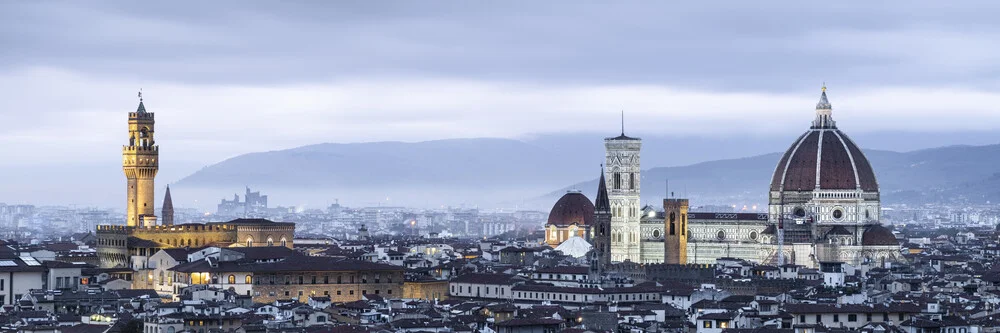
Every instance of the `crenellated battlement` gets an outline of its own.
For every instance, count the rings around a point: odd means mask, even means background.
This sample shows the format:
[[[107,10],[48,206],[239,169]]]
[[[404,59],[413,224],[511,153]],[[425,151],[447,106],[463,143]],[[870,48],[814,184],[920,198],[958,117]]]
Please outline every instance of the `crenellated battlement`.
[[[123,153],[126,152],[147,152],[154,153],[158,152],[158,145],[155,145],[146,147],[135,145],[136,146],[123,145]]]
[[[122,225],[97,225],[97,233],[114,234],[130,234],[135,227],[128,226]]]
[[[145,112],[141,113],[137,112],[129,112],[128,116],[130,121],[131,120],[154,120],[154,113],[150,112]]]

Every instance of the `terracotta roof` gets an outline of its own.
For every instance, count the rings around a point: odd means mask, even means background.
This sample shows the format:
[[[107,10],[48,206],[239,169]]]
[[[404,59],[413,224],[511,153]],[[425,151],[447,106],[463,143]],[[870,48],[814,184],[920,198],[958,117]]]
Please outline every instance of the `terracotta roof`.
[[[890,230],[880,225],[873,225],[866,230],[862,235],[862,246],[899,246],[899,242]]]
[[[547,225],[555,225],[559,226],[570,225],[592,225],[594,221],[594,216],[595,208],[592,202],[584,194],[575,191],[571,191],[562,196],[556,203],[551,210],[548,219]]]
[[[779,160],[772,177],[770,191],[810,191],[818,189],[836,190],[840,189],[847,190],[860,189],[865,191],[878,192],[878,186],[874,172],[869,162],[857,145],[834,125],[811,128],[797,139]],[[820,104],[830,107],[824,93]]]

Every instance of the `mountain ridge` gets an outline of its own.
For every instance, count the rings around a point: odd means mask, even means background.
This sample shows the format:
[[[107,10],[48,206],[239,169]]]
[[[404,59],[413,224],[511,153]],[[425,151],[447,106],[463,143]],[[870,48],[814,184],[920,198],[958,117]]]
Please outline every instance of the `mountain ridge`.
[[[576,156],[574,152],[512,139],[474,138],[470,139],[447,139],[416,142],[386,141],[362,143],[321,143],[280,150],[243,154],[203,168],[177,182],[174,186],[232,188],[246,185],[264,189],[283,188],[294,194],[298,189],[350,196],[358,192],[377,192],[396,199],[396,204],[441,203],[493,204],[546,208],[567,189],[578,189],[593,197],[603,156]],[[982,184],[1000,181],[1000,144],[980,145],[960,144],[902,152],[874,149],[863,150],[874,167],[885,202],[924,202],[955,199],[990,200],[999,194]],[[678,166],[658,166],[644,169],[641,181],[645,203],[666,196],[666,179],[670,180],[670,191],[704,204],[764,204],[771,175],[780,156],[778,151],[750,156],[713,160]]]

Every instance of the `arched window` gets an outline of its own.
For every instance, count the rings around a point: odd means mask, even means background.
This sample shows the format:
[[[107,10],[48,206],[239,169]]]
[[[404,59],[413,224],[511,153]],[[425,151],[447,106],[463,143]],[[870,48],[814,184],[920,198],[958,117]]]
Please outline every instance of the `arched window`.
[[[232,274],[228,276],[228,283],[230,284],[234,284],[236,283],[236,279],[235,275],[232,275]]]
[[[248,275],[245,276],[245,284],[252,284],[252,276],[248,274]]]
[[[175,328],[172,326],[168,326],[166,330],[166,333],[175,333]]]
[[[246,241],[246,246],[248,247],[252,247],[253,245],[253,239],[249,237],[248,237]]]
[[[267,246],[273,246],[273,242],[274,243],[272,238],[270,237],[268,237],[266,242]]]
[[[283,236],[282,239],[280,241],[281,246],[283,247],[287,247],[287,241]]]

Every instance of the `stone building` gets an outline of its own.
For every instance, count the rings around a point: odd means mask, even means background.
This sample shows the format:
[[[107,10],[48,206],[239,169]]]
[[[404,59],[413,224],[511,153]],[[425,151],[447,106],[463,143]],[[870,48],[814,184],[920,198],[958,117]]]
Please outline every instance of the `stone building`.
[[[640,262],[640,159],[641,139],[626,136],[623,130],[620,136],[605,139],[606,159],[605,175],[608,183],[608,194],[611,211],[611,260]]]
[[[279,259],[255,259],[249,260],[244,257],[232,258],[228,260],[220,255],[208,255],[203,258],[169,268],[174,274],[173,280],[178,290],[190,286],[204,286],[235,290],[242,294],[251,294],[254,302],[269,303],[279,299],[294,299],[304,303],[312,296],[330,297],[332,302],[349,302],[361,300],[364,295],[378,295],[388,297],[399,297],[403,295],[404,267],[368,262],[359,260],[295,255],[290,252]],[[255,251],[267,251],[259,248]]]
[[[153,203],[154,179],[158,171],[158,147],[154,140],[154,114],[146,111],[140,94],[140,102],[136,112],[128,113],[129,144],[123,147],[123,167],[127,180],[127,210],[126,225],[97,225],[96,237],[98,258],[102,267],[133,268],[133,263],[144,269],[147,258],[162,249],[209,246],[283,246],[291,248],[295,227],[294,223],[282,223],[259,219],[240,219],[224,222],[186,224],[174,225],[172,200],[168,188],[164,200],[162,225],[158,225]],[[266,197],[255,193],[253,207],[266,206]]]
[[[140,102],[136,111],[128,113],[129,144],[122,147],[122,156],[123,170],[127,180],[127,216],[126,225],[131,226],[151,226],[156,225],[156,221],[154,197],[154,179],[158,171],[158,148],[154,139],[154,127],[155,123],[154,114],[145,110],[140,91],[139,96]]]
[[[838,129],[832,117],[832,106],[824,89],[816,106],[815,117],[809,129],[796,140],[780,159],[771,178],[768,214],[680,212],[680,199],[665,199],[663,212],[648,206],[639,212],[639,161],[641,140],[623,135],[605,140],[607,164],[606,175],[611,211],[611,262],[713,264],[717,258],[728,257],[775,265],[789,263],[817,269],[819,262],[842,262],[856,265],[866,261],[881,263],[898,260],[900,247],[892,232],[880,224],[880,193],[874,170],[861,150],[846,134]],[[675,213],[674,220],[669,219],[671,209]],[[670,234],[672,221],[675,234]]]
[[[293,247],[295,223],[275,222],[262,219],[237,219],[227,222],[194,223],[168,226],[159,226],[139,227],[107,225],[98,226],[96,234],[97,238],[98,253],[102,267],[131,267],[134,256],[147,257],[162,249],[210,246],[241,246],[245,247],[274,246]]]

